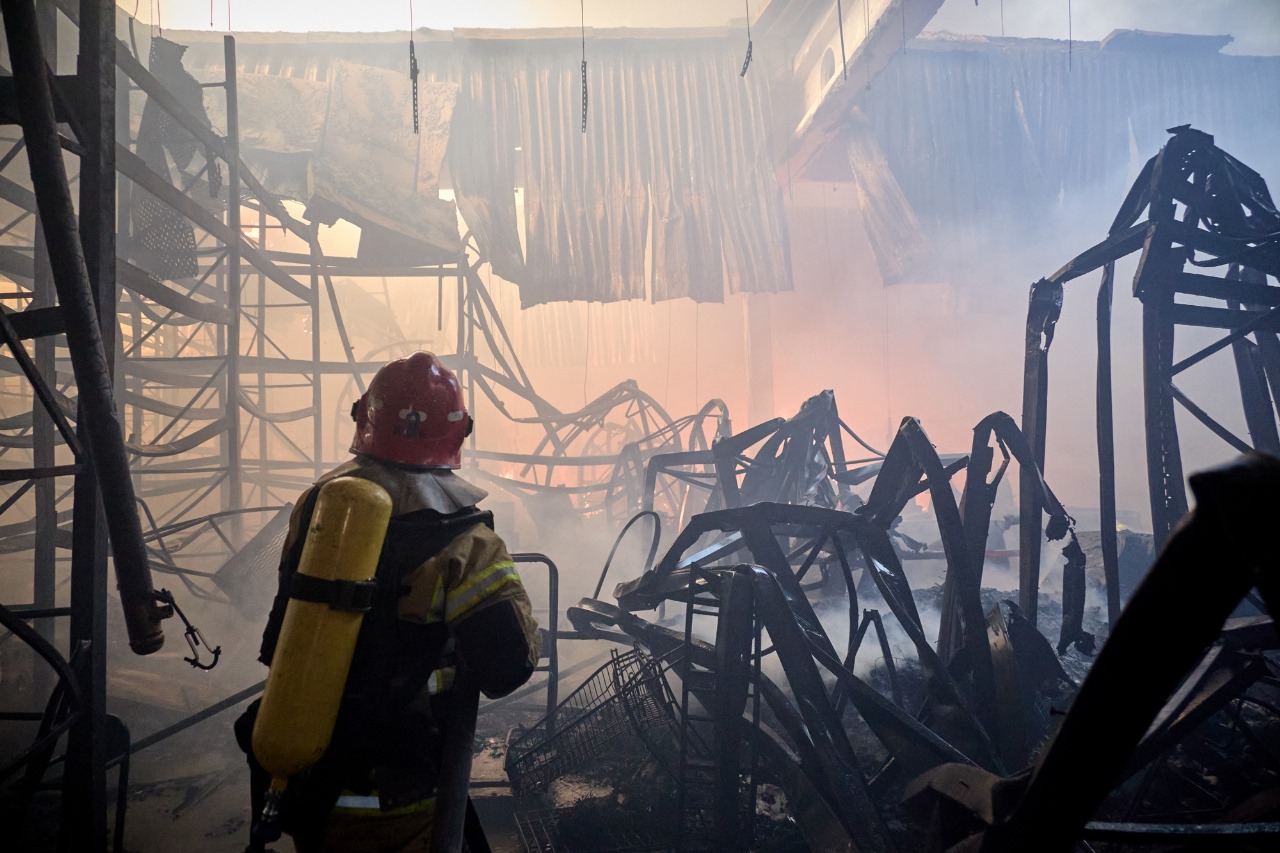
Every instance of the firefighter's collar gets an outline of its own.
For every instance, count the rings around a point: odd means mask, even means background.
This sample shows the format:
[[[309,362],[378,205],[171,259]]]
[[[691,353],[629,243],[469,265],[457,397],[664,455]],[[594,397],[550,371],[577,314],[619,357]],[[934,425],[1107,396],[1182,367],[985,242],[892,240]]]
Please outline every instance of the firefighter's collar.
[[[342,476],[354,476],[374,482],[388,492],[393,502],[393,515],[397,516],[427,508],[446,515],[477,504],[489,493],[447,469],[410,470],[384,464],[366,457],[356,457],[325,475],[318,483]]]

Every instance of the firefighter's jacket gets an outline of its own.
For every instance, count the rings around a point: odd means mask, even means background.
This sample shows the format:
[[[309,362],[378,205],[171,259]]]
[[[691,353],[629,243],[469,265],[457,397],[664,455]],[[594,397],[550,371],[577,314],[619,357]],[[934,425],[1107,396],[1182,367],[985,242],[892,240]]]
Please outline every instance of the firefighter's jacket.
[[[446,479],[443,492],[434,484],[394,482],[396,471],[363,459],[332,472],[305,493],[295,506],[283,552],[280,587],[263,638],[260,660],[270,664],[310,517],[320,485],[335,476],[367,476],[388,489],[396,504],[379,564],[374,605],[364,619],[329,751],[314,770],[307,810],[312,814],[366,797],[385,813],[411,808],[431,798],[441,738],[438,722],[447,717],[449,692],[457,666],[465,666],[486,695],[497,698],[517,688],[530,678],[539,657],[539,637],[529,600],[506,547],[492,529],[492,515],[470,506],[450,506],[480,491],[455,478]],[[404,472],[404,478],[421,477],[431,472]]]

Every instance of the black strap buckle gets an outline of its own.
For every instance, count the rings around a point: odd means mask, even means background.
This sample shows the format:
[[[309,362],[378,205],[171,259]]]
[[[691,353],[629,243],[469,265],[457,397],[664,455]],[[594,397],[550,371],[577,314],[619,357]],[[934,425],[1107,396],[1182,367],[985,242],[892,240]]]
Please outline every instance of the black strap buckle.
[[[293,575],[290,587],[290,598],[326,604],[332,609],[345,612],[367,612],[371,609],[377,585],[375,580],[358,581],[321,579],[298,572]]]

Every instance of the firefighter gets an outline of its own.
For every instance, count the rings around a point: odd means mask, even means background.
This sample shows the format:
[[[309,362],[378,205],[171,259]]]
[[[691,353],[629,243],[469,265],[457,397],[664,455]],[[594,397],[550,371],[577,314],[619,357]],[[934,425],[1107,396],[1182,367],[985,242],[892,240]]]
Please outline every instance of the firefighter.
[[[434,826],[446,803],[464,803],[475,720],[475,689],[494,699],[509,693],[528,681],[539,657],[539,637],[528,597],[502,539],[494,532],[492,514],[475,508],[486,492],[457,476],[462,444],[473,428],[457,378],[431,353],[419,352],[383,366],[352,410],[355,428],[353,459],[320,478],[295,504],[281,559],[279,586],[264,633],[259,660],[271,667],[286,665],[273,659],[319,488],[338,477],[362,478],[379,486],[392,498],[391,518],[332,734],[322,758],[308,771],[290,780],[280,803],[280,826],[293,837],[298,853],[317,851],[431,851]],[[253,730],[258,708],[256,701],[236,723],[237,740],[248,756],[256,827],[270,775],[255,760],[252,743],[271,734]]]

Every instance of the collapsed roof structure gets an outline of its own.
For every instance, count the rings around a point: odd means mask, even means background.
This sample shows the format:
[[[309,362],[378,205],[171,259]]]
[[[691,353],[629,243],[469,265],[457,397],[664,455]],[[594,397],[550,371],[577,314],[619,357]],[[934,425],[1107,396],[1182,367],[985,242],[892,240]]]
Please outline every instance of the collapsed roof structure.
[[[400,333],[387,279],[412,283],[475,407],[511,420],[529,438],[526,453],[480,433],[467,450],[476,473],[540,517],[551,503],[625,534],[640,517],[656,522],[648,568],[602,602],[604,577],[562,624],[553,584],[545,720],[508,753],[514,781],[520,755],[544,756],[591,710],[576,693],[557,708],[558,639],[626,641],[642,651],[604,671],[625,724],[678,795],[672,835],[635,843],[696,848],[716,836],[746,846],[763,784],[792,798],[783,826],[815,849],[1027,849],[1072,840],[1268,838],[1275,758],[1255,742],[1234,749],[1249,784],[1212,790],[1214,825],[1105,821],[1109,787],[1128,777],[1159,789],[1171,744],[1229,730],[1263,743],[1274,734],[1275,629],[1267,616],[1223,623],[1241,598],[1275,609],[1263,546],[1233,531],[1274,508],[1275,471],[1260,459],[1192,481],[1202,504],[1176,535],[1187,505],[1175,402],[1235,449],[1277,452],[1276,211],[1262,178],[1201,132],[1277,111],[1277,59],[1221,55],[1222,40],[1121,32],[1098,44],[916,37],[941,3],[893,0],[849,25],[823,2],[765,4],[744,63],[739,29],[591,32],[599,51],[579,73],[577,32],[418,31],[417,78],[403,75],[402,35],[144,35],[107,3],[5,5],[13,77],[0,80],[0,113],[13,126],[0,187],[9,212],[0,270],[16,287],[0,326],[8,353],[0,453],[10,458],[0,549],[20,583],[3,625],[49,664],[30,668],[46,710],[15,713],[40,729],[0,770],[23,816],[51,767],[66,760],[61,789],[66,843],[89,850],[106,838],[108,769],[252,696],[261,684],[201,686],[198,706],[140,739],[107,710],[108,676],[122,670],[108,650],[107,564],[113,566],[133,651],[158,651],[165,617],[181,616],[190,663],[204,670],[236,650],[212,614],[254,609],[255,587],[272,573],[291,496],[343,453],[343,408],[382,361],[424,344]],[[575,300],[715,303],[787,291],[821,310],[799,271],[813,254],[804,184],[849,188],[848,231],[867,245],[878,285],[930,281],[961,241],[974,253],[1044,234],[1072,196],[1105,185],[1157,142],[1151,127],[1172,109],[1183,126],[1140,172],[1106,240],[1031,288],[1021,423],[998,412],[979,421],[968,454],[938,454],[914,417],[903,420],[883,452],[853,431],[826,392],[783,419],[773,399],[775,321],[761,302],[744,301],[742,372],[755,393],[745,423],[722,398],[698,399],[685,416],[639,383],[625,380],[573,410],[545,398],[521,356],[556,347],[497,296],[490,275],[515,284],[520,309]],[[1047,485],[1048,359],[1067,281],[1103,267],[1098,344],[1099,530],[1117,529],[1107,326],[1117,261],[1140,250],[1150,509],[1157,545],[1170,545],[1124,615],[1116,537],[1098,535],[1108,616],[1086,627],[1086,559],[1071,513]],[[1175,374],[1231,350],[1248,439],[1174,385]],[[1019,464],[1018,550],[994,555],[988,544],[998,490],[1010,458]],[[1041,635],[1041,535],[1065,545],[1057,637]],[[1097,633],[1111,633],[1051,747],[1037,753],[1074,685],[1059,660],[1082,659]],[[942,566],[939,633],[928,635],[905,564]],[[983,564],[1018,557],[1017,601],[988,601]],[[922,544],[898,526],[905,507],[927,492],[939,538]],[[58,69],[57,22],[79,34],[79,71],[43,84],[45,63]],[[1224,329],[1222,338],[1175,362],[1171,341],[1180,325]],[[1210,549],[1224,569],[1199,611],[1185,585]],[[853,665],[870,629],[880,638],[883,691]],[[360,239],[341,255],[326,245],[327,227],[354,223]],[[572,829],[523,818],[531,850]],[[1152,682],[1124,709],[1109,700],[1138,670]],[[1157,624],[1169,612],[1184,613],[1186,634],[1168,645]],[[80,156],[74,211],[61,151]],[[651,622],[635,613],[669,604],[681,615]],[[143,702],[160,687],[111,688]],[[908,635],[907,657],[888,640],[895,629]],[[179,595],[156,589],[154,574],[171,577]],[[655,564],[662,527],[677,533]],[[1096,780],[1074,782],[1097,753]],[[385,300],[356,281],[381,278]],[[770,680],[770,643],[783,671]]]

